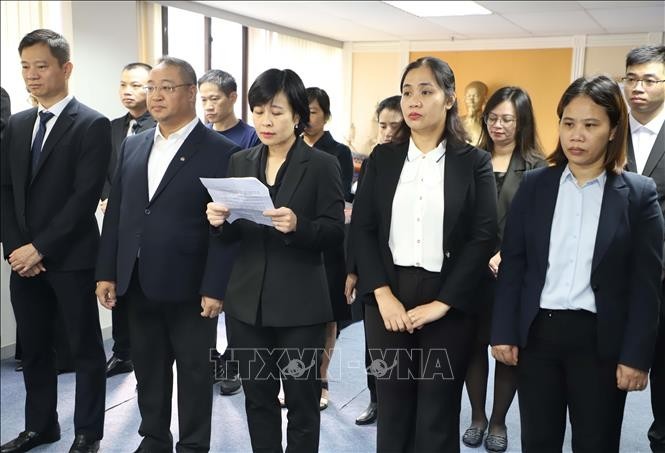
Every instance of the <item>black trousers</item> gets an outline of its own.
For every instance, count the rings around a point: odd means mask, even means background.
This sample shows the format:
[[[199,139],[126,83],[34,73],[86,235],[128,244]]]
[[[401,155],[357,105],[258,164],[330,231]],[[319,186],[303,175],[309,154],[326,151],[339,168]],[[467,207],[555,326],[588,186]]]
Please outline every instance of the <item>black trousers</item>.
[[[320,361],[325,343],[325,324],[293,327],[266,327],[250,325],[226,315],[227,331],[230,335],[229,341],[234,347],[232,354],[238,365],[245,397],[245,405],[250,436],[253,451],[263,453],[282,452],[281,410],[278,400],[281,378],[288,407],[287,453],[309,453],[318,451],[320,430],[320,414],[319,403],[321,392],[321,384],[319,378]]]
[[[70,348],[66,330],[66,324],[62,318],[62,313],[58,311],[56,320],[54,318],[54,339],[53,346],[55,350],[56,362],[56,369],[60,372],[74,370],[74,364]],[[16,340],[15,360],[21,360],[22,356],[22,351],[20,337],[17,330]]]
[[[114,343],[112,349],[115,356],[120,359],[129,361],[131,345],[130,338],[129,315],[128,304],[117,304],[112,311],[112,336]]]
[[[76,388],[74,422],[76,434],[84,434],[94,439],[101,439],[103,435],[106,381],[105,374],[105,359],[95,289],[94,271],[90,269],[70,272],[48,271],[31,278],[24,278],[12,271],[10,279],[10,295],[22,348],[23,375],[26,389],[25,430],[45,433],[58,421],[57,406],[57,376],[55,347],[55,321],[60,313],[69,344],[76,374]]]
[[[365,321],[372,363],[369,368],[376,375],[378,417],[377,430],[377,452],[446,452],[459,452],[459,418],[462,389],[475,333],[475,323],[474,318],[452,308],[444,317],[417,330],[413,334],[387,331],[377,306],[367,305]],[[398,288],[397,296],[407,310],[435,299],[440,287],[440,275],[417,268],[397,268]]]
[[[651,448],[654,453],[665,453],[665,307],[661,307],[658,337],[655,350],[654,359],[650,374],[650,380],[651,402],[654,421],[649,429],[648,436]],[[663,296],[661,300],[661,304],[665,304],[665,281],[663,284]]]
[[[572,448],[575,453],[618,453],[626,392],[618,389],[616,379],[617,361],[601,359],[597,351],[596,316],[592,312],[564,310],[541,310],[530,328],[527,346],[520,350],[518,361],[518,389],[521,424],[522,449],[524,453],[561,453],[566,427],[566,412],[568,411],[572,429]]]
[[[369,343],[367,335],[367,327],[365,322],[366,316],[366,304],[361,301],[362,305],[363,321],[364,332],[365,346],[365,367],[367,379],[367,385],[370,395],[370,402],[377,403],[376,379],[375,375],[371,372],[370,373],[372,360],[370,356],[369,349],[368,345]]]
[[[177,378],[179,439],[176,445],[176,452],[207,452],[210,448],[213,384],[210,354],[215,349],[217,318],[204,318],[200,316],[201,308],[199,298],[180,302],[167,302],[148,299],[141,288],[136,265],[128,291],[117,304],[128,304],[130,333],[132,339],[131,354],[138,385],[138,404],[141,416],[140,435],[144,438],[140,446],[150,452],[172,452],[173,442],[170,430],[173,381],[173,363],[177,368]]]

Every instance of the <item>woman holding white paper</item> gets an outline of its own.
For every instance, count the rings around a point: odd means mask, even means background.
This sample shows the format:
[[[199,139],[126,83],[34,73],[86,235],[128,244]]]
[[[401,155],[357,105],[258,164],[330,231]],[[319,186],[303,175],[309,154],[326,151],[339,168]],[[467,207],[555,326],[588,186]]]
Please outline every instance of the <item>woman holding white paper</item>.
[[[309,105],[304,85],[298,75],[290,70],[270,69],[259,76],[250,88],[248,95],[254,124],[262,144],[235,154],[229,162],[229,177],[256,177],[267,187],[276,209],[265,211],[274,226],[270,227],[243,219],[227,222],[231,211],[219,203],[210,203],[206,212],[212,227],[211,248],[238,241],[237,257],[225,291],[225,276],[217,275],[215,262],[208,262],[203,291],[223,299],[230,344],[234,345],[234,359],[238,361],[246,400],[246,410],[253,451],[281,451],[281,413],[277,397],[282,378],[289,411],[287,433],[288,451],[318,451],[320,423],[319,400],[321,388],[318,375],[326,322],[333,320],[322,251],[344,241],[344,202],[339,166],[333,156],[309,147],[299,136],[309,121]]]

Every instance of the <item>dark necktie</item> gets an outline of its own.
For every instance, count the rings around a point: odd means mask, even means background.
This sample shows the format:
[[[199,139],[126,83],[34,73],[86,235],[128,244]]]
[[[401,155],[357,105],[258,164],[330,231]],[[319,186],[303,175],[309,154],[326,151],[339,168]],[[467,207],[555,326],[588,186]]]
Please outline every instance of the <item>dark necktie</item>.
[[[41,154],[42,148],[43,143],[46,132],[46,125],[49,120],[55,115],[53,113],[46,111],[39,112],[40,120],[39,127],[31,148],[31,154],[32,164],[31,168],[32,176],[34,177],[38,166]]]
[[[128,125],[127,130],[127,137],[132,136],[130,135],[135,135],[138,129],[139,125],[136,119],[131,119]]]

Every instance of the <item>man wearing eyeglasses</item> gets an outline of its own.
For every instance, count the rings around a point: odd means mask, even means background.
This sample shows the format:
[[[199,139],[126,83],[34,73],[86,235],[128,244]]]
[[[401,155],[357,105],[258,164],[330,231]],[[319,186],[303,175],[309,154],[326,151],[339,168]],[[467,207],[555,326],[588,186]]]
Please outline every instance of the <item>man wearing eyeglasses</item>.
[[[630,118],[630,134],[628,134],[628,159],[627,170],[651,177],[656,182],[660,205],[665,216],[665,46],[646,46],[630,50],[626,59],[626,75],[622,79],[625,96],[631,109]],[[652,451],[656,453],[665,453],[665,281],[663,287],[658,338],[650,375],[652,408],[654,421],[649,430],[648,435]]]
[[[229,156],[240,148],[203,125],[196,116],[196,75],[190,64],[177,58],[163,57],[151,71],[145,86],[148,110],[157,123],[157,127],[126,138],[122,144],[104,222],[96,272],[98,301],[109,310],[123,303],[128,306],[132,358],[138,385],[138,403],[142,419],[139,432],[143,439],[137,452],[173,452],[173,440],[170,430],[174,361],[177,366],[179,436],[176,451],[208,451],[210,446],[213,382],[209,352],[215,348],[217,319],[222,307],[219,301],[201,295],[200,286],[207,255],[209,230],[205,212],[210,197],[200,181],[201,177],[225,177]],[[211,249],[211,258],[230,267],[230,260],[224,248]],[[221,269],[221,275],[229,274],[228,269]]]
[[[155,127],[155,121],[147,110],[146,94],[143,88],[147,81],[151,68],[150,64],[138,63],[129,63],[122,69],[119,90],[120,101],[127,110],[126,114],[111,121],[112,152],[100,201],[100,211],[105,213],[113,179],[117,165],[118,155],[122,143],[126,137]],[[119,374],[133,371],[133,364],[130,357],[130,339],[127,309],[126,304],[119,304],[112,312],[112,321],[113,353],[106,365],[106,376],[110,377]]]

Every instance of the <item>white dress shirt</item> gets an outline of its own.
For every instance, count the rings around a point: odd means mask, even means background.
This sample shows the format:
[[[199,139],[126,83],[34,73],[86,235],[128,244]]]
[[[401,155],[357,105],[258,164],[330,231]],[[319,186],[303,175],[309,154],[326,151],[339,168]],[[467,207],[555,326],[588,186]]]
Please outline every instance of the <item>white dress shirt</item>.
[[[166,138],[161,134],[159,125],[155,129],[155,133],[153,145],[148,162],[148,180],[149,198],[151,200],[169,165],[188,136],[200,120],[196,117],[177,131],[172,133]]]
[[[44,138],[42,142],[42,148],[46,141],[58,118],[69,102],[73,99],[73,95],[68,95],[60,101],[55,104],[48,109],[44,108],[40,103],[38,106],[38,114],[34,123],[31,143],[34,142],[35,137],[39,129],[40,119],[39,113],[43,111],[48,111],[54,115],[46,124],[46,129]]]
[[[659,114],[647,124],[643,125],[634,118],[631,113],[629,116],[630,131],[632,135],[633,150],[634,150],[637,173],[642,174],[644,170],[646,163],[655,143],[657,136],[665,121],[665,108],[663,108]]]
[[[443,253],[444,182],[445,156],[445,141],[427,153],[422,153],[411,139],[408,152],[393,199],[389,243],[395,265],[409,267],[420,267],[432,272],[440,272],[444,258]]]
[[[584,310],[596,313],[595,297],[590,282],[593,257],[605,184],[607,178],[605,170],[599,176],[579,187],[576,179],[567,165],[562,174],[551,229],[548,262],[544,287],[541,294],[540,307],[545,309],[562,310]]]

